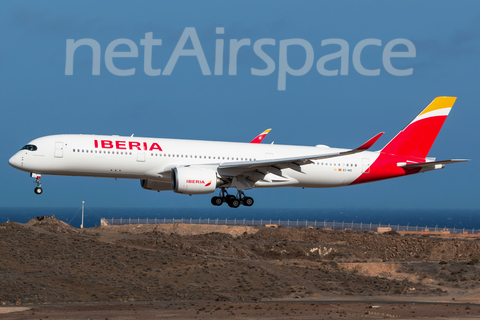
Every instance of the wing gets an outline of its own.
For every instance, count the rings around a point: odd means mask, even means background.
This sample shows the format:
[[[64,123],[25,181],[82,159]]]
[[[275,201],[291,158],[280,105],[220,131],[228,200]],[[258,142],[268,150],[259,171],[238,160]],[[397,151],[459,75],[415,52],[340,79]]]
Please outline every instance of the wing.
[[[280,177],[285,178],[282,174],[282,169],[288,168],[302,173],[301,165],[312,164],[314,160],[326,159],[344,156],[362,152],[370,148],[383,134],[383,131],[370,139],[359,147],[355,149],[332,153],[313,154],[313,155],[283,158],[261,160],[245,162],[235,162],[221,163],[218,167],[218,173],[223,176],[227,176],[234,177],[234,180],[243,181],[242,183],[245,188],[240,185],[236,185],[237,188],[246,189],[252,188],[250,183],[244,179],[248,177],[249,180],[254,182],[265,178],[267,173],[271,173]],[[243,175],[243,177],[238,176]]]

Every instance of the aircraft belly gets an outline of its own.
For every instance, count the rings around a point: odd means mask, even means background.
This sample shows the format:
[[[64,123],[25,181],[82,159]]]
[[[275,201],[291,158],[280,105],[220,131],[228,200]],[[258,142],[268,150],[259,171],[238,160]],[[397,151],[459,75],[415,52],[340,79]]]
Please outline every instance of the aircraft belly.
[[[305,173],[303,178],[299,178],[299,187],[314,188],[327,188],[344,186],[348,185],[352,182],[358,177],[360,173],[358,169],[347,167],[342,167],[322,166],[314,164],[310,166],[304,166],[302,169]]]

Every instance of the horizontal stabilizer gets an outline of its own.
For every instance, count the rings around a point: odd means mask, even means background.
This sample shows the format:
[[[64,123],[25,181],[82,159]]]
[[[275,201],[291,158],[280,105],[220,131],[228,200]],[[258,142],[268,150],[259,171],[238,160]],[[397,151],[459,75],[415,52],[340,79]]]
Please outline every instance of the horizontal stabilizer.
[[[419,168],[432,166],[437,165],[443,165],[462,162],[471,161],[468,159],[452,159],[450,160],[446,160],[429,162],[419,163],[398,163],[397,165],[398,167],[407,168]]]

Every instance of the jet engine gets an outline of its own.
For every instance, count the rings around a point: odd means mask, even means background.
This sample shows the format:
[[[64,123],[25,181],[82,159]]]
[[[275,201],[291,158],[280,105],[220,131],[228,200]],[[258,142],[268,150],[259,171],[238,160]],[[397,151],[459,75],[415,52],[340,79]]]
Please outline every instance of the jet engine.
[[[205,169],[201,168],[183,167],[172,168],[171,183],[171,187],[174,192],[184,194],[206,194],[213,193],[217,186],[217,182],[219,180],[215,171]]]
[[[140,180],[141,186],[144,189],[156,191],[166,191],[171,190],[170,185],[171,184],[163,182],[147,179],[142,179],[144,180]]]

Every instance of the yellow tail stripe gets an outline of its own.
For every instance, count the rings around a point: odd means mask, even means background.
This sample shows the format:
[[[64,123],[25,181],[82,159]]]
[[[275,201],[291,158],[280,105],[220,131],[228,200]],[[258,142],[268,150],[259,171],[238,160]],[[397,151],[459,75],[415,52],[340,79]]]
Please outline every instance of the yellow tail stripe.
[[[451,108],[455,102],[457,98],[455,97],[438,97],[433,100],[431,104],[426,107],[417,117],[432,111],[439,110],[437,109]]]

